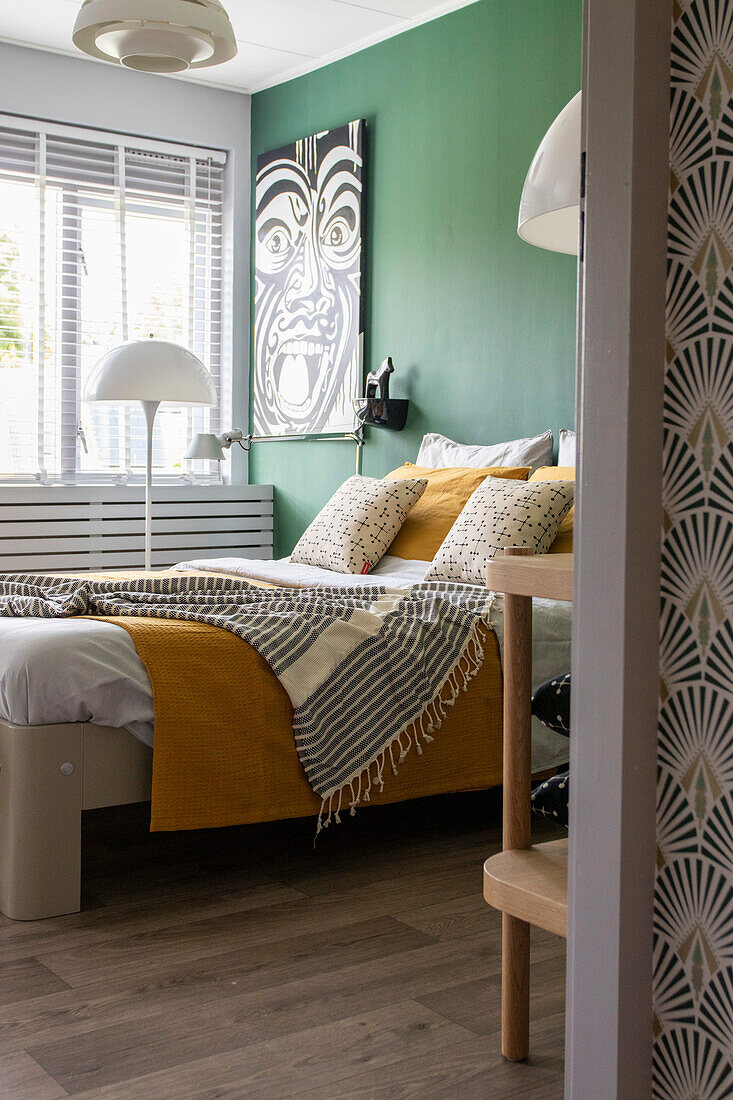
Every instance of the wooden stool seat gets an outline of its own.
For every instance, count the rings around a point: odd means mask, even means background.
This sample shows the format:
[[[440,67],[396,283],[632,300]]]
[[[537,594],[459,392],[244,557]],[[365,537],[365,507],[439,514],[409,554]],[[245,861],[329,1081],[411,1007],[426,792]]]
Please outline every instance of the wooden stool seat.
[[[568,840],[563,839],[526,848],[503,851],[489,858],[484,865],[484,898],[489,904],[505,913],[564,937],[567,935],[567,892]]]

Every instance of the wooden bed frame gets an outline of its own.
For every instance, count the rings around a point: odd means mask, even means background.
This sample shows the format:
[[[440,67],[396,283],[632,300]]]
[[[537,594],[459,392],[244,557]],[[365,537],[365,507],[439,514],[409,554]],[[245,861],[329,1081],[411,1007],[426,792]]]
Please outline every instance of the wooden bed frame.
[[[14,920],[37,920],[79,912],[81,905],[81,837],[82,811],[142,802],[151,800],[153,751],[126,729],[106,727],[84,722],[21,726],[0,718],[0,913]],[[501,782],[501,739],[497,743],[498,756],[480,786],[447,786],[445,792],[491,787]],[[97,576],[122,578],[140,575],[140,570],[103,572]],[[443,789],[385,799],[390,802],[437,793]],[[497,733],[501,736],[501,705],[499,701]],[[384,798],[378,794],[371,801],[378,805]]]
[[[59,723],[33,726],[17,725],[0,718],[0,912],[13,920],[35,920],[79,912],[81,901],[81,819],[84,811],[151,800],[153,750],[126,729],[105,727],[90,723]],[[469,786],[460,785],[391,797],[376,795],[371,802],[399,801],[427,794],[490,787],[501,782],[501,700],[499,696],[498,725],[488,740],[500,735],[480,787],[472,786],[476,776],[468,777]]]
[[[0,914],[19,921],[43,919],[78,912],[81,906],[81,825],[82,811],[149,801],[151,796],[153,751],[126,729],[103,727],[90,723],[67,723],[37,726],[17,726],[0,718]],[[532,776],[538,782],[555,773],[553,769]]]
[[[151,797],[152,750],[125,729],[106,728],[87,723],[34,726],[17,726],[0,719],[0,912],[15,920],[33,920],[77,912],[80,908],[81,872],[81,815],[83,810],[146,801]]]
[[[17,726],[0,718],[0,913],[14,920],[36,920],[78,912],[81,904],[81,820],[83,811],[151,800],[153,750],[126,729],[103,727],[90,723],[67,723],[37,726]],[[538,781],[554,773],[550,770],[533,777]]]

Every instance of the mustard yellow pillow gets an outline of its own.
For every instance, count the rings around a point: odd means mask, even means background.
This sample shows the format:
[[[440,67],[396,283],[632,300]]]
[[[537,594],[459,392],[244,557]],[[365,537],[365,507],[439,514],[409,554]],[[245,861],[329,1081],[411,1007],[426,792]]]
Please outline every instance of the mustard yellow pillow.
[[[432,561],[440,546],[470,497],[487,476],[526,481],[529,473],[529,467],[448,468],[434,469],[407,464],[386,475],[388,479],[418,478],[428,482],[423,494],[408,514],[401,528],[386,553],[405,559]]]
[[[560,524],[555,540],[550,548],[549,553],[573,553],[574,505]],[[575,466],[546,466],[537,468],[528,480],[533,481],[575,480]]]

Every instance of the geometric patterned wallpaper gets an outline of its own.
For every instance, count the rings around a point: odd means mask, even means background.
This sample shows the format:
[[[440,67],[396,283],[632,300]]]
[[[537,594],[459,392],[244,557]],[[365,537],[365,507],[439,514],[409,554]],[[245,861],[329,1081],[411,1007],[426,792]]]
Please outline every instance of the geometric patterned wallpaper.
[[[664,418],[664,523],[662,563],[660,724],[659,728],[654,968],[654,1097],[663,1100],[729,1100],[733,1095],[733,0],[674,0],[672,40],[670,192],[668,243],[667,328]]]

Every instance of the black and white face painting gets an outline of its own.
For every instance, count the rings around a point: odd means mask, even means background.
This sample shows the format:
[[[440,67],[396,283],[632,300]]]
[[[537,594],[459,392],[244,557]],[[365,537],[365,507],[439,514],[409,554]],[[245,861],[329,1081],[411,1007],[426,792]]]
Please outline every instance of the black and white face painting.
[[[308,434],[352,431],[354,426],[353,399],[360,391],[361,264],[362,256],[362,121],[356,121],[259,157],[256,176],[254,435]]]

